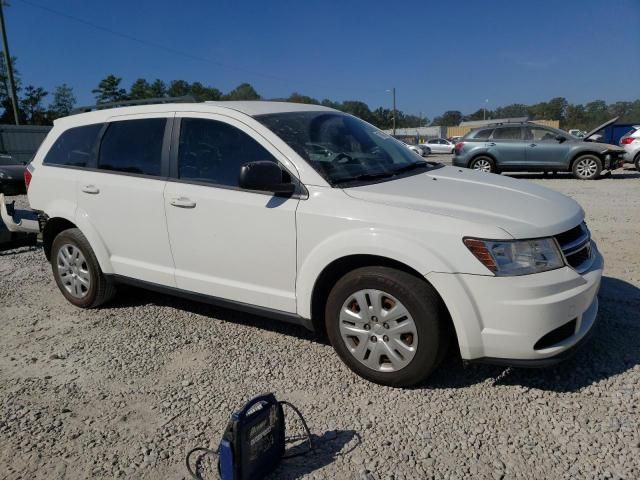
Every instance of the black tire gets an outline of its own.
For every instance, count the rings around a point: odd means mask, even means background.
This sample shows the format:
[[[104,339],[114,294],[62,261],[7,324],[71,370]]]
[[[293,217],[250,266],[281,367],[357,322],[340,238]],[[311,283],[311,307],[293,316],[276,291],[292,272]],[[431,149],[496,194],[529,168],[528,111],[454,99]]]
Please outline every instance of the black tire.
[[[634,162],[635,167],[637,171],[640,171],[640,154],[639,154],[637,155],[636,156]]]
[[[88,241],[79,229],[73,228],[61,232],[53,239],[50,260],[55,281],[64,297],[75,306],[82,308],[95,308],[109,301],[115,293],[115,286],[103,274],[96,257]],[[88,273],[90,280],[88,288],[80,293],[81,297],[74,296],[63,283],[62,276],[64,266],[60,264],[59,255],[64,246],[68,251],[69,247],[78,249],[84,258],[84,262],[76,268],[81,268]]]
[[[469,167],[471,169],[482,171],[489,173],[496,173],[497,169],[494,160],[490,157],[482,155],[476,157],[470,162]],[[482,165],[488,165],[488,170],[483,169],[479,168],[481,164]]]
[[[572,172],[575,178],[581,180],[592,180],[598,178],[602,171],[602,162],[597,156],[590,154],[583,155],[575,159],[572,166]]]
[[[429,148],[425,148],[424,150],[423,148],[424,155],[427,156],[431,154],[431,149]]]
[[[386,267],[365,267],[354,270],[342,277],[331,290],[327,301],[325,313],[327,334],[332,345],[342,360],[353,372],[366,379],[378,384],[395,387],[410,387],[424,382],[441,361],[449,345],[450,329],[443,303],[434,289],[425,281],[405,272]],[[405,366],[394,371],[379,371],[365,365],[351,353],[340,331],[340,315],[343,307],[354,293],[367,289],[378,290],[395,297],[410,314],[415,326],[417,346],[413,357]],[[366,321],[377,321],[374,316]],[[380,335],[386,331],[381,327]],[[384,342],[380,348],[387,348]]]

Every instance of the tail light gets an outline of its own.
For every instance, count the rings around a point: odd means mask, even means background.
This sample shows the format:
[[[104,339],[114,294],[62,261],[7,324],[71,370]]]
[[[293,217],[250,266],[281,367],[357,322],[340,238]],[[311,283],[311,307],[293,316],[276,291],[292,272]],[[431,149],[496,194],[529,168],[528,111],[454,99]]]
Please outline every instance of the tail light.
[[[27,166],[24,171],[24,179],[26,188],[28,191],[33,175],[33,167],[30,166],[32,165],[27,165]]]
[[[465,143],[466,142],[460,142],[456,143],[454,148],[456,152],[458,152],[464,147]]]
[[[635,140],[637,140],[633,137],[628,137],[621,140],[620,145],[626,145],[630,144]]]

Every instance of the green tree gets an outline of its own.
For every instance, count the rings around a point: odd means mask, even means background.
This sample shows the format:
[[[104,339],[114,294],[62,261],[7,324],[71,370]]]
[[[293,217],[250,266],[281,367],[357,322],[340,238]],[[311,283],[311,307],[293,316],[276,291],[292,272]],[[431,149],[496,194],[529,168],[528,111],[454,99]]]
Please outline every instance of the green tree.
[[[216,88],[212,87],[205,86],[199,82],[195,82],[190,85],[189,94],[193,96],[198,100],[205,101],[215,101],[220,100],[222,96],[222,92]]]
[[[602,100],[596,100],[586,104],[585,109],[587,124],[587,129],[592,129],[605,122],[609,119],[609,114],[606,102]]]
[[[312,104],[318,104],[320,103],[317,99],[304,95],[294,92],[289,97],[286,101],[295,103]]]
[[[167,89],[165,84],[162,80],[158,79],[156,79],[150,86],[150,88],[151,94],[153,98],[159,98],[163,97],[167,95]]]
[[[47,123],[47,119],[46,110],[43,105],[42,102],[48,94],[42,87],[36,87],[32,85],[28,85],[25,89],[24,96],[20,101],[20,105],[25,123],[33,125],[43,125]]]
[[[568,105],[565,117],[564,128],[569,129],[577,129],[586,130],[588,127],[587,115],[584,106],[580,104],[576,105]]]
[[[153,93],[150,85],[144,78],[138,78],[131,86],[128,95],[129,99],[135,100],[140,99],[153,98]]]
[[[223,97],[226,100],[259,100],[261,97],[251,85],[247,83],[243,83]]]
[[[3,51],[0,50],[0,78],[0,109],[4,110],[0,118],[0,122],[10,124],[15,123],[11,99],[9,94],[8,77],[6,70],[6,65],[4,61]],[[13,68],[14,86],[17,96],[22,89],[21,75],[16,66],[17,59],[13,56],[11,60]],[[20,111],[20,104],[17,106],[19,118],[24,122],[22,113]]]
[[[455,126],[459,125],[462,120],[462,115],[460,111],[450,111],[445,112],[442,116],[436,117],[431,123],[431,125],[446,126]]]
[[[76,102],[76,100],[71,87],[65,83],[55,88],[52,102],[49,107],[49,119],[52,120],[69,115],[73,108]]]
[[[167,93],[169,97],[179,97],[187,95],[190,93],[190,84],[183,80],[174,80],[170,82],[170,84]]]
[[[120,101],[126,99],[126,90],[120,87],[121,78],[110,74],[99,82],[98,87],[92,90],[92,92],[95,96],[97,104],[107,103]]]

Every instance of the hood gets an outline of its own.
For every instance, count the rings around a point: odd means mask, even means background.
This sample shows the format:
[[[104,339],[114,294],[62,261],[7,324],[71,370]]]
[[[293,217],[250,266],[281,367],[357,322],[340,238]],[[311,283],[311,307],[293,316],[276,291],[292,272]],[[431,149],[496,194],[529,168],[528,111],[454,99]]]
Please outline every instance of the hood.
[[[429,172],[380,183],[343,189],[351,197],[374,203],[411,209],[460,219],[475,223],[499,227],[515,238],[531,238],[555,235],[575,227],[584,219],[584,213],[580,205],[569,197],[527,181],[455,167],[442,167]]]
[[[24,174],[25,165],[17,164],[19,165],[0,165],[0,172],[3,172],[6,176],[5,178],[10,177],[8,178],[15,179],[22,179]]]
[[[606,122],[587,133],[581,140],[585,141],[597,132],[605,128],[610,125],[614,124],[619,118],[619,116],[618,116]]]

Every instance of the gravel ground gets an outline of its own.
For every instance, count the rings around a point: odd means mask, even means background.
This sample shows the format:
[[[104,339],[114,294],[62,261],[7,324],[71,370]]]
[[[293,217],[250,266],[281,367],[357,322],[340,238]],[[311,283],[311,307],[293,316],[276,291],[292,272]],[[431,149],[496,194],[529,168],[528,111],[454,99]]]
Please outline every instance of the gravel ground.
[[[408,479],[421,478],[640,478],[640,254],[640,174],[628,170],[598,181],[579,182],[562,175],[557,179],[520,175],[576,198],[585,208],[589,225],[606,259],[598,325],[590,343],[572,359],[555,368],[538,370],[507,369],[489,366],[464,366],[453,351],[425,387],[408,390],[387,388],[364,382],[347,369],[328,346],[301,328],[131,288],[122,289],[114,302],[101,310],[85,311],[74,308],[58,292],[41,249],[24,248],[0,254],[0,479],[185,478],[184,455],[192,446],[216,446],[230,413],[252,396],[269,390],[297,405],[306,416],[317,446],[311,455],[284,462],[272,478]]]

